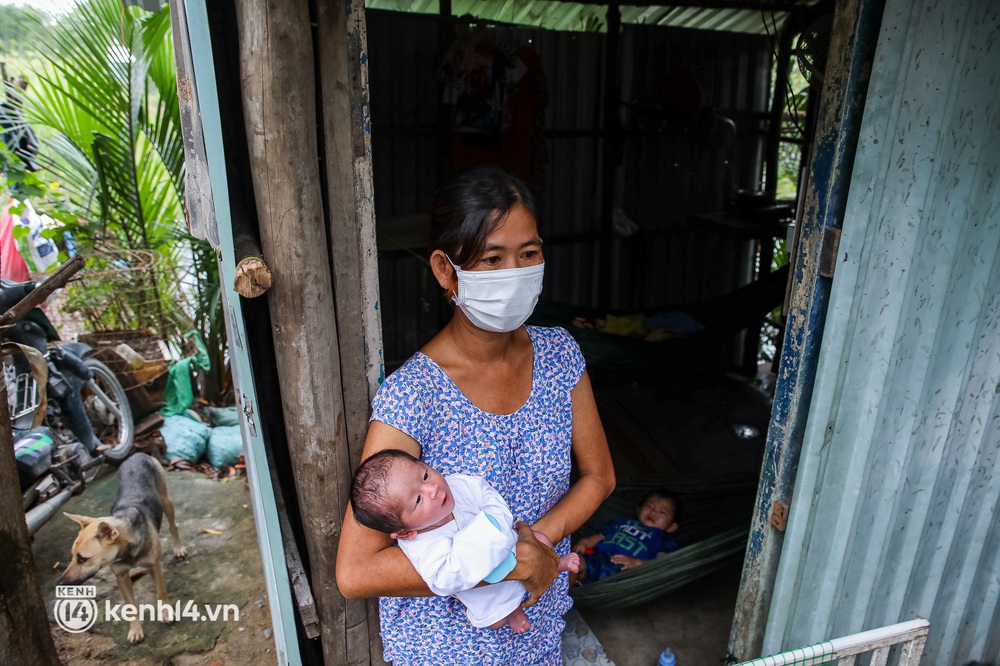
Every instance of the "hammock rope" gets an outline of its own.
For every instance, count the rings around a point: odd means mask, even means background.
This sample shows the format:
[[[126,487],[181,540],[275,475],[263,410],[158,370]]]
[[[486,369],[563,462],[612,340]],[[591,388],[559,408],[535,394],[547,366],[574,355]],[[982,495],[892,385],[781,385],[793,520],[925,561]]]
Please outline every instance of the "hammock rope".
[[[620,483],[614,494],[605,501],[591,519],[576,534],[574,540],[596,533],[603,525],[614,518],[634,515],[638,501],[649,490],[661,487],[669,488],[679,495],[684,506],[684,514],[680,529],[686,545],[669,555],[648,562],[636,568],[620,572],[602,580],[574,587],[569,592],[579,607],[621,608],[645,603],[710,574],[744,554],[757,486],[756,481],[740,480],[697,480],[659,477],[631,479]]]

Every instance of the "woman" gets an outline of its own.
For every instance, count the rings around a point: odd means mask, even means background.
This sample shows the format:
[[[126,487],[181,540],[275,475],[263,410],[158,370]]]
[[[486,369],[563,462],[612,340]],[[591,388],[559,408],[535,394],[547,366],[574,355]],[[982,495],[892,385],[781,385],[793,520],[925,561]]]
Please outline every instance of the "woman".
[[[557,577],[558,558],[532,536],[532,528],[548,535],[560,556],[569,552],[569,537],[614,489],[614,471],[581,352],[566,330],[523,326],[539,296],[544,267],[536,201],[524,183],[498,168],[487,167],[461,174],[440,189],[432,206],[431,268],[436,279],[457,308],[447,326],[385,381],[377,394],[363,459],[385,448],[403,449],[445,474],[483,475],[508,502],[515,517],[528,522],[519,524],[518,563],[506,580],[521,580],[530,594],[524,605],[533,629],[524,634],[471,627],[460,601],[433,596],[397,545],[385,535],[357,524],[348,506],[338,551],[337,578],[341,592],[348,598],[379,596],[385,659],[398,666],[436,664],[561,665],[562,616],[570,607],[565,574]],[[573,461],[577,475],[574,485],[568,484]]]

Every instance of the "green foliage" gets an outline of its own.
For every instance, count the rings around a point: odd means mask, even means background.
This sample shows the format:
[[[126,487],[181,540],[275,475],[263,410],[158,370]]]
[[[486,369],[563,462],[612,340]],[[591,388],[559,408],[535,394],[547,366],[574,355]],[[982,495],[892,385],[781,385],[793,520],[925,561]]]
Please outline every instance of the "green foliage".
[[[0,140],[0,189],[3,195],[3,200],[7,201],[12,195],[20,199],[31,198],[38,198],[44,196],[48,189],[46,184],[38,172],[31,172],[27,170],[24,163]]]
[[[807,81],[798,67],[798,58],[793,55],[790,60],[786,97],[786,103],[782,121],[781,136],[785,140],[779,143],[777,190],[776,199],[794,201],[798,193],[802,152],[801,145],[796,142],[805,139],[806,112],[810,91]]]
[[[44,65],[35,70],[24,103],[25,116],[34,126],[48,128],[50,136],[43,142],[38,161],[57,179],[72,211],[66,224],[88,259],[83,281],[72,286],[69,307],[80,311],[93,328],[147,329],[184,348],[183,334],[197,327],[217,359],[224,358],[225,334],[216,321],[221,315],[216,258],[208,244],[188,235],[183,206],[185,166],[168,9],[153,13],[112,0],[85,0],[57,22],[48,39]]]
[[[44,38],[52,24],[52,17],[47,13],[36,8],[25,5],[0,5],[0,55],[5,56],[12,54],[22,54],[38,51],[39,44],[44,44]]]

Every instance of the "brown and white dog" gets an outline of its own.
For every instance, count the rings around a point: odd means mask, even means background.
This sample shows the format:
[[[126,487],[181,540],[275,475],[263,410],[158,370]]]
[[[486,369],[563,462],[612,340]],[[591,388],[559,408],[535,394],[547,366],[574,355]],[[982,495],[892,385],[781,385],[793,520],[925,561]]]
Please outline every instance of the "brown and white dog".
[[[135,453],[122,463],[118,471],[119,484],[118,491],[109,516],[97,518],[67,514],[63,514],[80,525],[80,531],[72,546],[71,562],[56,585],[76,585],[84,583],[105,566],[109,566],[117,579],[117,584],[126,604],[136,606],[130,569],[141,568],[151,572],[155,581],[157,598],[166,606],[169,602],[160,560],[162,552],[159,531],[163,515],[167,517],[175,557],[184,558],[188,554],[181,543],[175,521],[173,504],[167,492],[166,474],[160,463],[145,453]],[[133,644],[143,641],[144,635],[140,621],[136,618],[130,621],[128,641]]]

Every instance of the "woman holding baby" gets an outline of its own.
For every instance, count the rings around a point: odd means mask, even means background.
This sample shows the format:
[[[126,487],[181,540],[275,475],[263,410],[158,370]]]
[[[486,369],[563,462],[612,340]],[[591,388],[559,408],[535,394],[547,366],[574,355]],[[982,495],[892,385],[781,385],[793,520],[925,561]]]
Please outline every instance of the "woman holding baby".
[[[431,270],[456,309],[450,321],[437,335],[386,380],[376,396],[363,459],[385,448],[403,449],[445,474],[481,475],[503,496],[520,524],[516,566],[506,580],[521,580],[530,595],[524,603],[532,628],[525,633],[475,628],[468,621],[461,603],[452,598],[434,597],[394,541],[384,534],[359,525],[348,507],[339,546],[336,580],[346,598],[380,597],[380,619],[386,660],[398,666],[436,664],[561,665],[562,616],[571,608],[566,574],[557,575],[558,556],[532,536],[532,528],[548,536],[560,556],[569,552],[569,537],[614,489],[615,478],[607,443],[580,348],[564,329],[524,326],[541,292],[544,264],[536,198],[522,181],[493,166],[462,173],[438,190],[432,208]]]

